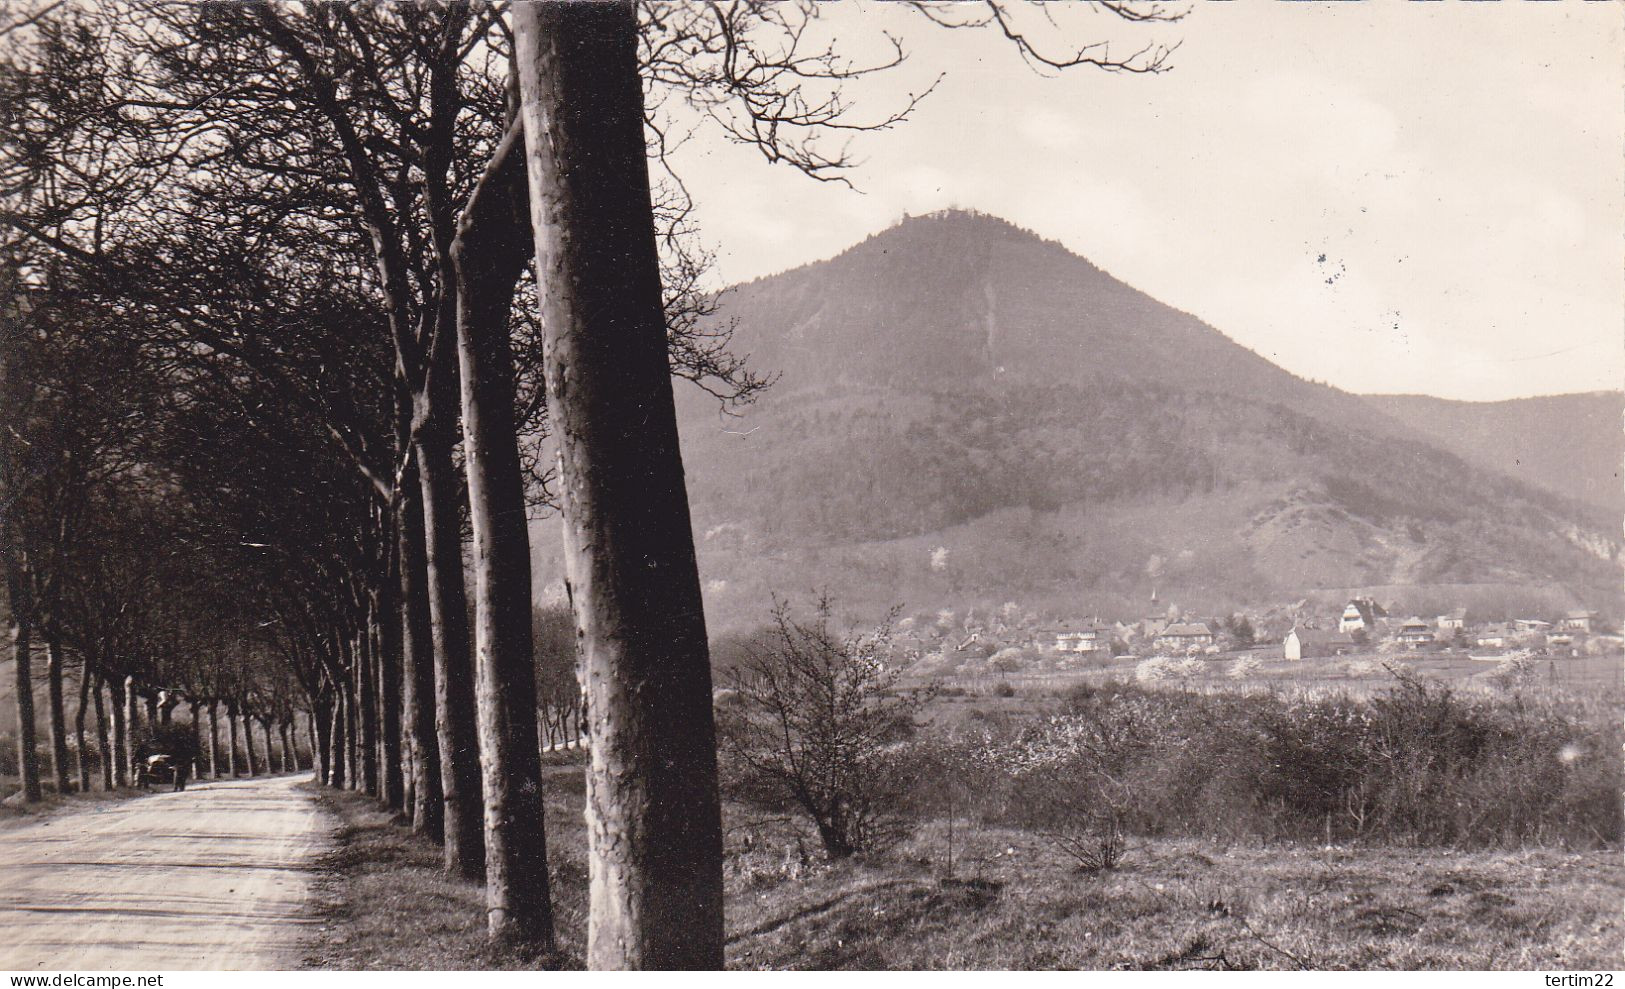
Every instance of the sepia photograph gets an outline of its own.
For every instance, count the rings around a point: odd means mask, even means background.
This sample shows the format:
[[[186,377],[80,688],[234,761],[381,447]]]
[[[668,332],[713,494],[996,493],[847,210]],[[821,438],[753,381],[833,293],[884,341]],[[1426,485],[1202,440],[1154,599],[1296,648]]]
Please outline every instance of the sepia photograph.
[[[0,968],[13,987],[270,987],[273,971],[398,987],[405,972],[753,971],[1525,973],[1516,984],[1608,989],[1625,960],[1625,0],[0,0]]]

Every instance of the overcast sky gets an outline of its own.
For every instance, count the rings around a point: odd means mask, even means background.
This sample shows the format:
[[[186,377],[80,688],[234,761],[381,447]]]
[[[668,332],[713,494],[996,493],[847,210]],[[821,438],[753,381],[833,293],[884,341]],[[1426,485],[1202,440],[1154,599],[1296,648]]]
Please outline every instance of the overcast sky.
[[[827,21],[846,47],[861,55],[885,26],[903,35],[911,61],[884,80],[852,88],[854,102],[881,110],[943,71],[948,76],[908,123],[853,144],[864,164],[849,175],[860,191],[815,182],[701,130],[679,157],[724,281],[739,281],[828,257],[908,214],[956,205],[988,211],[1054,239],[1152,296],[1189,311],[1290,371],[1358,392],[1413,392],[1476,401],[1625,386],[1625,4],[1584,0],[1286,2],[1282,0],[1197,0],[1180,24],[1148,28],[1079,9],[1062,21],[1068,38],[1111,39],[1119,52],[1152,38],[1183,43],[1165,76],[1109,75],[1084,69],[1040,77],[992,32],[944,32],[901,10],[847,1],[828,5]]]

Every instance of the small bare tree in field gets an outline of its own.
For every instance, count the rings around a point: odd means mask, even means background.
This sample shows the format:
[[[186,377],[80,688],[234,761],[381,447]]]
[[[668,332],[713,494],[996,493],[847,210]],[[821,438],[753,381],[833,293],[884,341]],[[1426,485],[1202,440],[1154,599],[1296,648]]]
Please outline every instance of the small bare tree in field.
[[[884,845],[899,833],[903,778],[898,749],[914,728],[914,715],[930,691],[898,691],[899,672],[884,663],[896,611],[871,632],[841,636],[831,629],[831,604],[823,599],[810,622],[798,621],[782,601],[775,606],[772,626],[729,677],[739,700],[721,711],[719,728],[727,751],[735,761],[741,788],[759,798],[793,803],[813,821],[827,855],[835,859]]]

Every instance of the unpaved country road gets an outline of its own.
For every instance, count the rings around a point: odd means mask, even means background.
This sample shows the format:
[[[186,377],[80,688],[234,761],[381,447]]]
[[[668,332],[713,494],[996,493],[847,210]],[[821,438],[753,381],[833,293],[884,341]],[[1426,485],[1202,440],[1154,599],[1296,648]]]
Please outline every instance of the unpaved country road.
[[[0,970],[86,970],[285,969],[298,965],[300,948],[314,923],[312,894],[316,863],[328,840],[328,828],[313,798],[297,785],[310,777],[299,776],[193,784],[183,793],[165,792],[92,807],[0,832]]]

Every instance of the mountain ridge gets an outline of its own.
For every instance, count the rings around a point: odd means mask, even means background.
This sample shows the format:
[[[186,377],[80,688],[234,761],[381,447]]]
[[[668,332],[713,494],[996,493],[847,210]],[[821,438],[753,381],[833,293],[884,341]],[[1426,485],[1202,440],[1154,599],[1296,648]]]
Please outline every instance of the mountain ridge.
[[[1548,591],[1575,605],[1603,607],[1618,581],[1617,548],[1603,509],[1488,469],[1361,396],[1293,376],[1193,315],[1165,305],[1053,242],[983,213],[946,212],[910,219],[825,260],[744,283],[723,295],[720,316],[735,328],[734,347],[779,381],[737,418],[724,418],[696,388],[678,394],[701,572],[714,625],[761,612],[769,590],[797,594],[820,585],[869,604],[929,607],[961,600],[1053,601],[1057,610],[1117,599],[1124,611],[1153,586],[1214,605],[1296,597],[1314,586],[1497,584]]]

